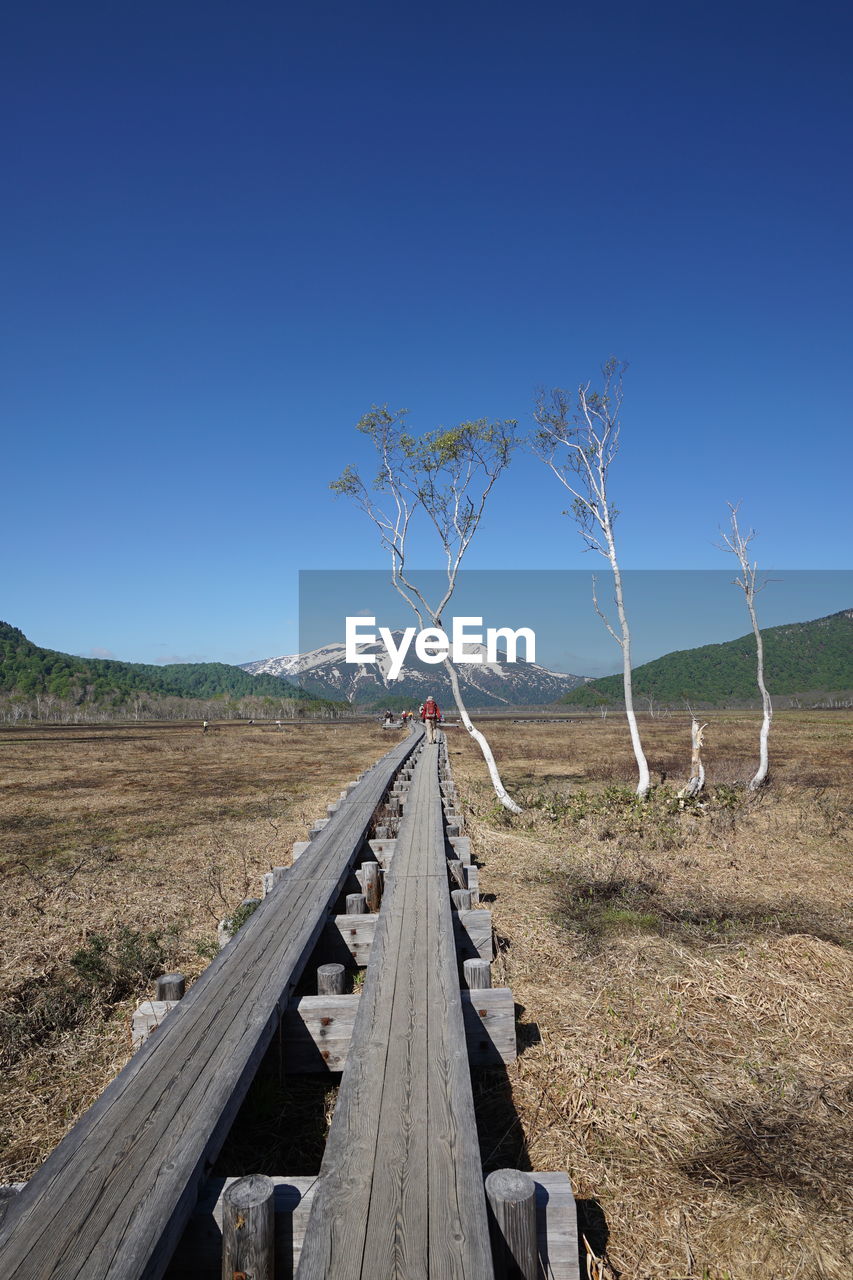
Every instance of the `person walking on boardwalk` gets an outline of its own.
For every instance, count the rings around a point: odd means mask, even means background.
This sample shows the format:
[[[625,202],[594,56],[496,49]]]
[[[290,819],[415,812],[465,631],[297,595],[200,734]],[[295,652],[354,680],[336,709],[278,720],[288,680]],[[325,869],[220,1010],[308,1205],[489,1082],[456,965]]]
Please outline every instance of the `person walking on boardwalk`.
[[[428,743],[433,744],[436,742],[436,727],[441,717],[441,713],[438,705],[431,694],[424,702],[421,713],[421,718],[426,727]]]

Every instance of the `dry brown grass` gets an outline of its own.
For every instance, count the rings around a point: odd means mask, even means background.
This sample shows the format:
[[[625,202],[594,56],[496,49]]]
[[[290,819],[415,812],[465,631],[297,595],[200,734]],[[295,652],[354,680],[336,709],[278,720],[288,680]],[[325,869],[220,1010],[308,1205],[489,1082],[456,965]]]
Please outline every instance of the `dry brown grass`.
[[[26,1179],[129,1057],[128,1018],[136,999],[112,1000],[115,992],[95,990],[93,1002],[70,961],[97,934],[117,947],[122,926],[143,936],[154,932],[164,964],[196,977],[214,953],[217,920],[260,891],[259,876],[272,865],[288,865],[291,848],[346,783],[392,745],[392,736],[372,726],[305,725],[290,727],[226,725],[203,734],[198,726],[31,727],[0,732],[0,877],[1,1001],[0,1012],[0,1181]],[[141,976],[139,990],[151,990]]]
[[[706,737],[710,795],[705,806],[680,810],[672,787],[659,787],[647,806],[632,802],[633,764],[625,726],[615,718],[564,725],[494,725],[490,734],[509,789],[536,806],[513,820],[495,808],[479,753],[463,732],[451,732],[451,760],[465,800],[483,889],[490,894],[501,948],[494,978],[511,986],[522,1011],[518,1064],[478,1083],[484,1157],[491,1168],[506,1163],[571,1173],[591,1248],[606,1259],[600,1274],[651,1280],[749,1278],[840,1280],[852,1273],[850,1184],[853,1170],[850,988],[853,966],[849,879],[851,856],[851,722],[847,716],[794,714],[777,718],[771,740],[772,787],[752,798],[726,784],[748,779],[755,757],[757,722],[751,717],[714,717]],[[653,770],[681,786],[690,760],[687,719],[647,722],[643,726]]]
[[[494,981],[508,983],[521,1007],[518,1064],[474,1079],[485,1163],[570,1171],[600,1275],[645,1280],[840,1280],[850,1275],[851,1080],[850,987],[851,721],[837,714],[778,716],[771,740],[772,787],[750,800],[733,785],[750,777],[758,732],[754,716],[713,717],[708,732],[709,803],[681,810],[671,795],[684,779],[690,751],[686,719],[643,723],[655,780],[668,775],[646,806],[631,802],[632,756],[618,717],[569,724],[491,725],[490,732],[509,787],[529,802],[524,816],[510,820],[494,806],[480,756],[462,731],[451,731],[450,749],[500,941]],[[198,728],[25,729],[0,734],[3,986],[12,992],[27,981],[71,976],[70,958],[87,936],[123,925],[160,932],[171,964],[195,976],[211,954],[216,919],[256,889],[261,871],[288,860],[290,847],[345,782],[391,746],[391,736],[363,726],[305,726],[283,732],[237,725],[203,737]],[[20,1054],[0,1086],[5,1155],[0,1178],[27,1177],[128,1056],[127,1020],[133,1000],[99,1009]],[[334,1091],[264,1077],[247,1159],[281,1174],[316,1168]],[[281,1121],[289,1104],[299,1106],[301,1129]],[[232,1143],[230,1173],[241,1161]]]

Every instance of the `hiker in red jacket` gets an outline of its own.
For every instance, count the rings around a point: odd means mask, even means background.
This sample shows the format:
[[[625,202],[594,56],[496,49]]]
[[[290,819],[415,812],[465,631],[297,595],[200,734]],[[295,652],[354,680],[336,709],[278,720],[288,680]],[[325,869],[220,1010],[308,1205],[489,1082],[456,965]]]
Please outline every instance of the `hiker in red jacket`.
[[[426,727],[428,744],[436,744],[436,726],[441,718],[441,712],[434,698],[430,695],[424,702],[421,712],[421,718]]]

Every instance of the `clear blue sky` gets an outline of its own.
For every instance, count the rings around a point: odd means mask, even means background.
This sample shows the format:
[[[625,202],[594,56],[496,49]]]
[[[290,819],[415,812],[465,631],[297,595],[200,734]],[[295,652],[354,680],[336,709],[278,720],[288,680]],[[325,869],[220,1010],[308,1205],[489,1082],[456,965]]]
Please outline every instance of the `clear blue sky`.
[[[367,462],[353,424],[374,401],[407,406],[419,429],[484,415],[529,421],[535,387],[592,378],[610,352],[628,361],[622,452],[612,478],[623,561],[628,568],[724,568],[714,543],[727,499],[742,499],[762,566],[849,569],[853,326],[851,11],[840,4],[443,4],[419,10],[397,4],[53,3],[7,6],[0,35],[3,138],[2,297],[0,616],[48,647],[139,660],[247,660],[295,649],[298,569],[380,568],[383,561],[361,516],[330,497],[327,485],[347,461]],[[469,562],[476,568],[589,568],[557,484],[533,458],[520,458],[503,481]]]

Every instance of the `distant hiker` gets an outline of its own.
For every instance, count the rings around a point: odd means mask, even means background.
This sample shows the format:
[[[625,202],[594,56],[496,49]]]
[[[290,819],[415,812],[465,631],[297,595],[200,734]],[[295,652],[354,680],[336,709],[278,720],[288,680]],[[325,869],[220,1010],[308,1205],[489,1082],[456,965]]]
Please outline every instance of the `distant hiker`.
[[[203,720],[203,733],[207,733],[209,725],[207,720]]]
[[[422,706],[421,711],[421,718],[426,727],[428,744],[436,744],[436,726],[441,718],[441,713],[438,705],[431,694]]]

